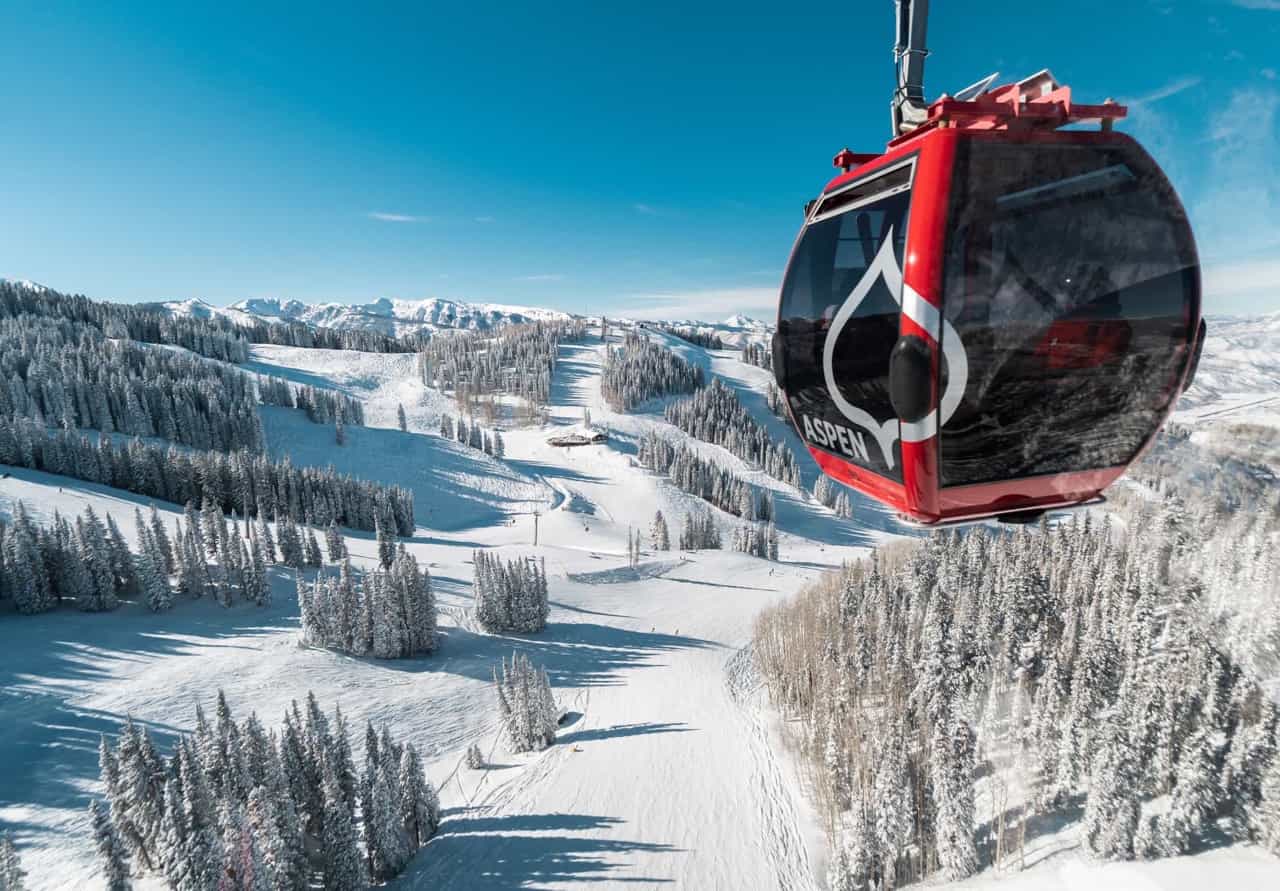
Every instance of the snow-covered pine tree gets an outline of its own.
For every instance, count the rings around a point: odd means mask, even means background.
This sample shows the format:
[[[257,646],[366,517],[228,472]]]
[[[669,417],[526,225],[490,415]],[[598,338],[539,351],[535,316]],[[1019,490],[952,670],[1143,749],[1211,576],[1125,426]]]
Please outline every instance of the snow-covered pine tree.
[[[400,873],[413,852],[400,810],[400,794],[397,765],[388,764],[388,757],[378,767],[370,784],[371,811],[365,815],[365,829],[367,837],[372,839],[370,863],[372,876],[375,880],[384,881]]]
[[[557,710],[546,672],[535,669],[525,655],[514,654],[509,664],[505,660],[493,670],[499,711],[499,720],[510,750],[514,753],[541,750],[555,742]]]
[[[472,743],[467,747],[465,759],[466,766],[470,769],[476,770],[484,768],[485,764],[484,756],[480,747],[477,743]]]
[[[270,579],[267,573],[266,562],[262,553],[260,540],[256,534],[252,537],[249,559],[252,582],[251,589],[245,593],[257,606],[270,606],[272,593]]]
[[[1128,733],[1123,721],[1114,719],[1107,727],[1094,759],[1090,776],[1090,791],[1086,803],[1082,834],[1083,845],[1087,852],[1101,859],[1129,859],[1133,857],[1134,837],[1139,825],[1140,809],[1133,793],[1137,785],[1138,771]]]
[[[95,799],[91,801],[89,807],[92,830],[100,864],[107,891],[128,891],[131,887],[131,883],[127,851],[116,830],[108,809]]]
[[[304,556],[305,562],[308,567],[317,568],[323,564],[323,556],[313,527],[308,526],[306,534]]]
[[[1280,756],[1273,755],[1262,782],[1260,801],[1255,816],[1255,822],[1258,827],[1258,834],[1261,842],[1273,855],[1280,856]]]
[[[670,543],[669,530],[665,518],[659,509],[655,514],[652,524],[651,531],[651,546],[654,551],[665,551],[670,550]]]
[[[22,868],[19,856],[8,832],[0,833],[0,891],[23,891],[25,886],[26,871]]]
[[[398,403],[397,408],[397,421],[398,429],[402,432],[407,432],[407,419],[404,407],[402,403]]]
[[[323,814],[322,885],[325,891],[355,891],[367,887],[365,868],[359,851],[356,827],[334,771],[325,764],[323,772]]]
[[[326,544],[329,561],[335,563],[339,562],[345,554],[345,543],[340,529],[335,519],[331,519],[326,530]]]
[[[140,581],[141,595],[148,608],[154,612],[166,611],[173,606],[172,593],[168,579],[164,569],[163,558],[159,553],[153,541],[143,540],[142,549],[135,558],[138,577]]]
[[[394,531],[387,527],[379,517],[375,521],[375,531],[379,561],[383,569],[389,569],[394,558],[395,549]]]
[[[152,539],[162,560],[163,567],[166,574],[171,574],[174,570],[174,555],[172,547],[163,523],[159,515],[154,502],[150,507],[149,525]]]

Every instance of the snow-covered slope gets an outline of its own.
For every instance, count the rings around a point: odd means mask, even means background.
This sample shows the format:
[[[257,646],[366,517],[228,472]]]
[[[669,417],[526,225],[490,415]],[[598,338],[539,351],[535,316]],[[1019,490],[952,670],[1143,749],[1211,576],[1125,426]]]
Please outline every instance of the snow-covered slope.
[[[175,314],[206,318],[216,315],[237,323],[250,323],[255,320],[300,322],[317,327],[354,330],[367,330],[393,335],[450,329],[486,330],[506,324],[568,318],[567,313],[541,308],[485,303],[470,303],[437,298],[418,300],[397,300],[382,298],[363,304],[326,303],[309,304],[298,301],[267,298],[253,298],[237,302],[227,307],[216,307],[199,300],[175,301],[155,305]]]
[[[412,356],[255,345],[249,369],[352,394],[363,401],[368,427],[346,429],[347,445],[336,446],[331,429],[279,408],[262,412],[271,453],[413,488],[419,528],[404,545],[430,573],[442,610],[443,644],[432,657],[385,662],[301,647],[291,571],[274,568],[275,605],[267,609],[184,601],[158,616],[133,603],[110,615],[61,611],[32,617],[0,616],[0,715],[0,824],[13,829],[34,888],[97,887],[97,865],[87,829],[86,802],[98,795],[97,734],[114,732],[127,714],[146,724],[164,747],[193,726],[196,701],[208,705],[220,686],[241,718],[253,710],[273,729],[290,701],[314,691],[326,711],[339,704],[351,725],[357,763],[362,763],[364,721],[384,722],[423,752],[446,809],[441,832],[414,860],[396,888],[617,887],[818,889],[824,872],[824,843],[805,796],[805,781],[778,742],[743,650],[758,612],[833,567],[900,533],[884,512],[862,499],[848,522],[713,446],[694,442],[665,424],[658,412],[616,415],[599,398],[600,341],[564,344],[552,385],[550,422],[542,428],[504,430],[507,456],[502,462],[436,437],[441,412],[457,412],[448,399],[418,382]],[[674,531],[697,501],[641,469],[633,459],[638,438],[657,426],[774,491],[782,540],[777,564],[729,552],[645,552],[637,569],[627,565],[626,540],[661,509]],[[1280,861],[1241,847],[1158,863],[1090,865],[1075,849],[1075,826],[1068,826],[1023,874],[1007,877],[1011,888],[1280,887]],[[457,618],[471,602],[472,554],[479,547],[544,558],[550,578],[551,620],[545,633],[522,637],[475,633]],[[516,649],[546,668],[570,720],[551,749],[536,755],[506,756],[498,740],[489,679],[493,664]],[[8,468],[0,483],[0,517],[9,517],[20,499],[41,523],[94,506],[132,537],[136,496],[62,477]],[[649,334],[725,381],[775,437],[800,448],[793,434],[764,405],[770,373],[741,362],[733,351],[708,351],[652,330]],[[546,437],[581,423],[584,409],[611,435],[608,446],[556,450]],[[353,533],[345,541],[358,566],[374,566],[377,547],[369,534]],[[462,765],[463,750],[473,742],[480,745],[494,766],[477,772]],[[963,887],[1004,883],[987,871]],[[167,526],[181,511],[177,505],[159,505]],[[405,407],[408,431],[396,430],[397,406]]]
[[[170,612],[153,616],[136,603],[100,616],[61,611],[34,617],[3,616],[0,643],[10,670],[0,672],[0,711],[15,718],[0,741],[0,822],[14,828],[35,888],[61,888],[94,882],[96,865],[87,832],[86,801],[99,793],[95,741],[129,715],[146,724],[164,745],[193,727],[193,706],[223,688],[238,716],[253,710],[274,727],[289,701],[313,690],[327,709],[339,704],[357,732],[366,719],[387,723],[422,750],[447,809],[442,833],[417,857],[398,887],[495,888],[660,883],[683,887],[813,887],[818,835],[790,766],[769,743],[768,716],[740,668],[755,613],[883,536],[779,491],[782,560],[776,564],[730,552],[647,552],[636,570],[627,565],[625,537],[662,509],[675,529],[696,501],[634,465],[635,438],[660,416],[614,416],[599,398],[600,342],[566,345],[554,384],[551,425],[506,433],[507,459],[501,462],[435,437],[440,396],[413,382],[411,357],[255,346],[254,367],[362,397],[370,427],[347,429],[347,445],[336,447],[331,430],[283,409],[263,411],[271,452],[414,488],[420,529],[405,545],[429,571],[445,614],[442,650],[428,658],[387,663],[298,647],[297,611],[289,570],[274,569],[275,605],[268,610],[182,601]],[[546,558],[553,606],[547,632],[526,638],[477,634],[454,622],[452,610],[469,605],[472,551],[483,546]],[[571,720],[554,748],[536,756],[506,756],[497,741],[488,680],[493,664],[514,648],[546,667]],[[131,533],[135,496],[61,477],[16,469],[0,481],[0,515],[10,515],[20,499],[43,521],[92,505]],[[550,431],[580,423],[584,406],[612,433],[610,446],[561,451],[545,443]],[[350,534],[346,542],[358,565],[373,566],[377,548],[368,534]],[[477,741],[496,766],[481,772],[459,766],[463,750]],[[406,405],[408,433],[392,428],[399,403]],[[177,505],[160,505],[167,526],[179,512]],[[536,510],[539,545],[531,547]]]
[[[1247,317],[1217,316],[1207,318],[1208,335],[1194,385],[1180,398],[1176,419],[1185,422],[1208,422],[1213,421],[1252,422],[1280,425],[1280,311],[1263,316]]]

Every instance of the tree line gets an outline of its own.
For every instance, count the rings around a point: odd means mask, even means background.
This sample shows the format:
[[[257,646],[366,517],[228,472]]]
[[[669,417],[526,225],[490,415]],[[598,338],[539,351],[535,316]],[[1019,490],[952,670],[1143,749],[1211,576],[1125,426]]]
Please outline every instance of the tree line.
[[[852,517],[852,502],[847,489],[824,474],[820,473],[814,483],[812,493],[815,500],[834,511],[837,516],[848,519]]]
[[[7,383],[0,387],[0,418],[27,418],[65,429],[85,428],[146,437],[161,437],[192,447],[222,451],[262,448],[262,431],[256,412],[257,400],[252,379],[239,370],[191,355],[108,338],[89,324],[25,315],[0,320],[0,373]]]
[[[394,336],[368,329],[322,327],[297,321],[283,320],[268,322],[259,318],[247,323],[243,320],[234,323],[216,317],[210,321],[220,328],[231,328],[252,344],[267,344],[317,349],[346,350],[379,353],[413,353],[419,351],[430,335],[425,332]]]
[[[194,599],[209,595],[226,607],[239,600],[265,607],[272,600],[267,565],[274,560],[269,529],[264,534],[251,525],[245,535],[238,534],[234,519],[229,530],[221,510],[201,516],[188,504],[186,524],[175,518],[171,535],[153,505],[148,520],[135,508],[136,550],[130,548],[110,514],[103,522],[90,505],[73,523],[56,511],[49,527],[37,527],[23,504],[19,501],[12,524],[0,523],[0,602],[9,600],[18,614],[32,614],[55,609],[65,604],[90,613],[114,610],[123,598],[135,597],[153,611],[169,610],[177,594]]]
[[[238,364],[249,360],[249,345],[258,343],[310,348],[390,353],[412,353],[421,348],[425,335],[414,334],[398,338],[372,330],[323,328],[294,321],[268,322],[260,319],[232,321],[219,316],[200,318],[175,314],[159,304],[124,304],[92,300],[82,295],[70,295],[46,288],[35,288],[12,282],[0,281],[0,318],[15,318],[24,314],[66,320],[91,325],[107,336],[148,343],[178,346],[205,357]]]
[[[786,444],[774,442],[766,429],[751,416],[735,391],[718,378],[714,378],[710,384],[697,390],[691,395],[673,402],[666,407],[664,417],[671,424],[700,440],[720,446],[741,459],[762,469],[771,476],[797,488],[802,485],[800,469],[793,453]]]
[[[709,509],[694,509],[686,514],[679,538],[679,548],[684,550],[722,549],[722,540],[720,531],[714,516]]]
[[[645,401],[661,396],[692,392],[703,384],[705,378],[701,369],[678,356],[670,350],[653,343],[647,337],[628,331],[620,348],[606,347],[601,376],[601,394],[614,411],[628,412]]]
[[[332,468],[295,467],[288,458],[281,461],[243,451],[229,453],[186,451],[173,446],[163,447],[136,439],[118,446],[105,436],[99,436],[96,443],[83,433],[50,429],[24,418],[10,424],[0,424],[0,463],[60,474],[178,504],[203,503],[207,496],[225,512],[235,511],[242,516],[283,516],[306,519],[310,525],[325,525],[331,520],[353,529],[373,530],[379,521],[403,537],[412,534],[414,527],[413,494],[406,489],[357,479],[339,474]]]
[[[417,358],[418,371],[427,386],[452,392],[459,407],[469,416],[482,417],[492,424],[498,418],[499,396],[515,396],[519,401],[518,413],[527,421],[541,418],[550,398],[551,381],[561,340],[580,340],[587,327],[582,319],[565,322],[537,322],[507,325],[493,331],[460,331],[434,337],[419,350]]]
[[[659,322],[656,326],[658,330],[705,349],[720,350],[725,349],[725,344],[718,334],[713,331],[700,331],[695,327],[671,325]]]
[[[348,559],[343,558],[337,575],[318,575],[310,584],[300,576],[296,582],[303,642],[311,646],[323,647],[358,656],[368,654],[381,659],[407,658],[432,653],[437,646],[437,615],[429,574],[419,568],[416,560],[401,547],[388,569],[354,574]]]
[[[718,508],[746,520],[771,521],[775,515],[773,495],[766,490],[761,490],[737,476],[729,469],[701,457],[692,449],[682,444],[674,443],[651,429],[640,442],[637,459],[641,465],[652,472],[666,475],[673,484],[682,490],[698,497]]]
[[[281,733],[268,732],[254,713],[238,724],[220,690],[212,723],[197,704],[195,733],[178,738],[170,757],[161,755],[146,728],[127,718],[114,746],[103,736],[98,750],[105,804],[91,803],[94,835],[109,889],[129,888],[131,875],[159,878],[174,889],[202,891],[278,889],[297,891],[319,886],[336,891],[351,891],[394,878],[439,828],[440,804],[414,745],[397,742],[384,725],[380,733],[367,723],[363,771],[357,769],[346,721],[339,708],[328,718],[310,692],[304,709],[295,701],[285,714]]]
[[[265,404],[297,409],[303,411],[311,422],[321,424],[341,423],[362,426],[364,422],[363,404],[357,399],[347,394],[303,384],[293,384],[281,378],[263,375],[258,377],[258,391],[261,402]]]
[[[771,348],[766,344],[761,344],[749,342],[743,346],[741,361],[768,370],[773,369]]]
[[[40,317],[65,320],[90,326],[109,338],[122,338],[141,342],[178,346],[205,357],[236,363],[247,361],[249,354],[249,341],[240,330],[221,320],[207,320],[173,315],[157,308],[146,308],[134,305],[93,301],[81,295],[68,295],[46,288],[35,288],[0,280],[0,318]]]
[[[489,455],[500,458],[505,455],[505,443],[499,430],[485,430],[473,419],[469,425],[464,418],[443,414],[441,418],[440,434],[442,438],[453,440]]]
[[[1177,502],[1148,501],[1119,527],[1091,516],[1037,531],[944,533],[914,545],[884,548],[758,618],[753,639],[754,656],[774,702],[801,721],[800,745],[817,781],[813,785],[832,842],[830,888],[889,888],[939,872],[951,879],[964,878],[985,863],[1019,863],[1032,816],[1068,812],[1083,798],[1082,847],[1102,859],[1150,858],[1194,851],[1220,837],[1263,840],[1280,852],[1280,776],[1276,706],[1252,675],[1241,667],[1202,608],[1206,582],[1185,513]],[[1273,561],[1280,519],[1271,515],[1265,550],[1235,554],[1241,562]]]
[[[13,318],[0,318],[0,373],[6,384],[0,387],[0,418],[28,418],[62,430],[85,429],[143,437],[158,437],[190,447],[222,451],[262,449],[262,432],[256,409],[259,402],[304,410],[311,421],[326,424],[339,417],[347,423],[363,424],[363,406],[353,397],[263,375],[256,379],[235,368],[188,353],[156,348],[130,340],[110,338],[88,323],[26,314]]]
[[[778,561],[778,535],[776,525],[771,521],[742,524],[735,528],[732,550],[769,560]]]

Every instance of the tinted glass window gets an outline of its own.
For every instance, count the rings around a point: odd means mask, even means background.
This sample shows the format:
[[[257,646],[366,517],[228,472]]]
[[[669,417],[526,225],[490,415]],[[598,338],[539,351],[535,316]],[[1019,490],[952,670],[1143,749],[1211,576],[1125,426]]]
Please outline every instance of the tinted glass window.
[[[901,480],[897,422],[888,395],[888,360],[899,333],[899,293],[892,292],[882,273],[884,264],[893,263],[893,276],[900,281],[909,209],[909,193],[902,192],[808,226],[795,252],[783,286],[779,329],[785,360],[784,385],[799,431],[807,442],[882,475]],[[837,399],[829,390],[823,355],[834,324],[837,328],[831,358],[831,376],[837,387]],[[880,264],[875,263],[884,248]]]
[[[943,486],[1117,466],[1128,462],[1152,432],[1174,395],[1183,363],[1198,280],[1189,228],[1167,181],[1139,152],[1125,147],[1014,145],[970,141],[960,144],[953,190],[945,265],[945,337],[959,336],[967,359],[967,380],[962,399],[941,430],[941,469]]]

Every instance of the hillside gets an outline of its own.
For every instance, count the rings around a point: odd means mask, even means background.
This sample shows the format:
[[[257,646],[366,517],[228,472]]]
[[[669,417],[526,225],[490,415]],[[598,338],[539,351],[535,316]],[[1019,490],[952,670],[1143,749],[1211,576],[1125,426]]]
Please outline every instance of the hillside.
[[[179,600],[169,612],[153,613],[136,601],[104,615],[63,609],[34,616],[0,615],[0,647],[9,655],[0,682],[0,712],[13,717],[0,742],[0,823],[12,829],[34,888],[94,887],[97,865],[88,831],[87,801],[100,793],[97,758],[98,734],[114,734],[127,715],[149,728],[162,748],[194,729],[194,707],[223,690],[237,718],[254,712],[273,729],[290,703],[314,692],[326,711],[338,704],[350,723],[359,760],[365,721],[385,722],[420,751],[445,808],[440,832],[414,859],[394,887],[541,888],[591,886],[824,888],[828,851],[805,769],[787,745],[747,649],[759,613],[876,546],[913,539],[884,510],[857,496],[847,520],[718,446],[694,440],[663,420],[661,398],[627,414],[610,410],[600,391],[604,346],[595,327],[584,340],[560,345],[545,425],[503,428],[505,455],[499,459],[440,436],[441,418],[458,412],[449,396],[420,382],[413,356],[255,344],[244,369],[356,397],[363,407],[364,426],[349,425],[339,446],[332,425],[310,423],[296,408],[259,408],[268,455],[399,486],[414,494],[416,529],[403,546],[429,574],[440,609],[441,644],[433,655],[385,662],[302,646],[292,569],[271,567],[271,606]],[[727,550],[655,551],[648,542],[651,520],[660,509],[674,531],[702,502],[638,465],[639,446],[655,430],[773,496],[780,542],[777,562]],[[1143,864],[1093,863],[1076,851],[1074,823],[1040,837],[1027,872],[1001,876],[988,869],[960,887],[1190,887],[1188,877],[1242,888],[1280,882],[1280,861],[1245,845]],[[475,550],[545,559],[550,591],[549,627],[538,635],[482,634],[469,616]],[[539,754],[507,755],[502,747],[490,679],[495,663],[515,650],[546,668],[566,719],[553,746]],[[8,466],[0,483],[0,518],[11,523],[20,501],[41,525],[91,507],[112,517],[134,544],[133,509],[151,502],[120,489]],[[766,408],[770,372],[741,362],[737,350],[708,350],[648,328],[645,335],[732,389],[753,419],[800,457],[804,484],[811,488],[817,474],[792,431]],[[1228,392],[1212,380],[1265,389],[1270,371],[1259,366],[1256,377],[1234,377],[1241,343],[1265,354],[1271,321],[1242,321],[1207,349],[1197,418],[1208,424]],[[584,421],[610,434],[607,446],[557,450],[546,438]],[[372,568],[378,560],[374,534],[344,530],[343,539],[356,567]],[[469,745],[479,744],[491,766],[473,771],[462,762]],[[736,319],[714,329],[764,335],[760,323]],[[634,566],[626,555],[631,530],[643,532],[644,548]],[[718,510],[714,515],[727,543],[739,521]],[[181,505],[159,504],[168,526],[183,515]],[[403,405],[407,430],[396,429]]]

